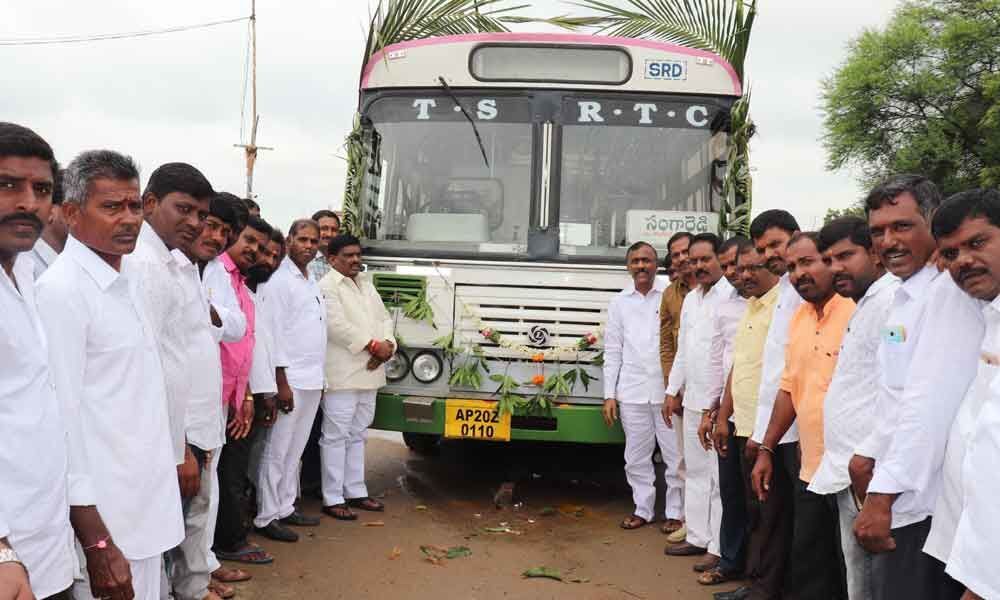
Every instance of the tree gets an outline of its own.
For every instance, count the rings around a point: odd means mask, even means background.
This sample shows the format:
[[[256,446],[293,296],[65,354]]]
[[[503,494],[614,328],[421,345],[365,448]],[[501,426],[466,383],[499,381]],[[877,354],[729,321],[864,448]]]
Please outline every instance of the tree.
[[[749,162],[749,141],[756,129],[749,113],[749,96],[744,79],[744,68],[757,11],[757,0],[579,0],[573,3],[597,13],[594,17],[561,18],[562,22],[552,21],[565,26],[596,26],[599,32],[616,36],[656,39],[716,53],[730,63],[744,87],[744,95],[733,107],[730,117],[730,149],[727,174],[724,184],[724,204],[720,209],[720,233],[731,232],[748,233],[752,198],[752,181]]]
[[[865,188],[893,173],[908,172],[922,173],[935,181],[946,194],[974,187],[1000,185],[1000,0],[910,0],[898,8],[885,30],[867,30],[851,43],[847,59],[823,85],[823,106],[825,114],[825,145],[829,153],[828,168],[832,170],[853,166],[860,169]]]
[[[828,209],[824,217],[823,224],[825,225],[838,218],[846,216],[855,216],[867,219],[866,216],[864,205],[860,203],[841,209]]]

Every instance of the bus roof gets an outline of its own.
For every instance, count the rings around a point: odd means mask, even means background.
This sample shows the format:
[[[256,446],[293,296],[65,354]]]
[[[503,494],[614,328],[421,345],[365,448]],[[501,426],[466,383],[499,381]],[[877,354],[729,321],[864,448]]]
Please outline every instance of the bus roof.
[[[360,89],[411,88],[439,87],[439,77],[443,77],[452,87],[551,88],[596,89],[633,92],[674,93],[738,96],[743,95],[739,76],[728,62],[714,53],[651,40],[580,34],[524,33],[485,33],[436,37],[405,42],[389,46],[373,55],[363,69]],[[486,47],[550,47],[562,49],[611,49],[628,55],[627,75],[620,81],[557,81],[541,79],[525,80],[498,78],[482,79],[472,72],[472,53]]]

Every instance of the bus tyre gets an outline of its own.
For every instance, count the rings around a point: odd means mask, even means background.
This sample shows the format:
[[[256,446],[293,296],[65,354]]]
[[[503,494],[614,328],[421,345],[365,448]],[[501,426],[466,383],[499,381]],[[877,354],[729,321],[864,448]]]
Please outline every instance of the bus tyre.
[[[441,436],[432,434],[428,434],[404,432],[403,437],[404,442],[409,449],[418,454],[427,455],[435,453],[439,447]]]

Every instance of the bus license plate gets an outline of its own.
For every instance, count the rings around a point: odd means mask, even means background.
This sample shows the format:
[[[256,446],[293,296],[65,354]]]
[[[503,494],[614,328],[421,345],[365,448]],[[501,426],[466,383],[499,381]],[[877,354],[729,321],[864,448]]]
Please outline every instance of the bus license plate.
[[[446,400],[445,429],[444,434],[446,438],[474,439],[493,441],[510,441],[511,433],[511,415],[507,414],[501,417],[498,413],[497,403],[474,400],[450,400]]]

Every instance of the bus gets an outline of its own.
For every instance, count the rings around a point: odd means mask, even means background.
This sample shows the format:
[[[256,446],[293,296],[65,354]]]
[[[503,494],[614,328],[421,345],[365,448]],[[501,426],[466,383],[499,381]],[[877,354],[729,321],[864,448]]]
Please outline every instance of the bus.
[[[607,444],[624,443],[623,432],[603,422],[602,332],[609,300],[629,282],[624,259],[629,244],[645,240],[662,252],[674,232],[716,232],[726,166],[730,109],[742,94],[740,80],[730,65],[716,54],[655,41],[574,34],[492,33],[429,38],[386,47],[369,59],[362,72],[358,109],[365,164],[356,210],[368,271],[395,321],[400,350],[387,366],[388,385],[379,392],[374,428],[401,432],[409,448],[427,452],[445,437],[507,442],[523,440]]]

